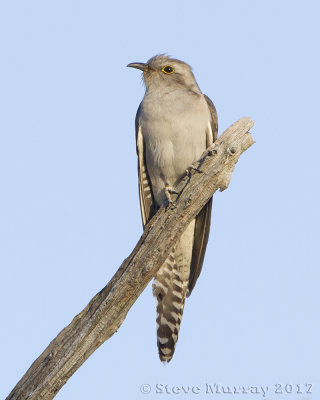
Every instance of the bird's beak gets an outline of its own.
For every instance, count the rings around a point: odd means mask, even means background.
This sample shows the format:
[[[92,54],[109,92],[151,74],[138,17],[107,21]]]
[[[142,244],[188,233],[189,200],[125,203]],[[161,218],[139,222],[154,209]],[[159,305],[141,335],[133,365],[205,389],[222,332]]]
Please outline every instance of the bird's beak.
[[[126,66],[128,67],[134,68],[144,71],[146,68],[147,64],[143,63],[131,63]]]

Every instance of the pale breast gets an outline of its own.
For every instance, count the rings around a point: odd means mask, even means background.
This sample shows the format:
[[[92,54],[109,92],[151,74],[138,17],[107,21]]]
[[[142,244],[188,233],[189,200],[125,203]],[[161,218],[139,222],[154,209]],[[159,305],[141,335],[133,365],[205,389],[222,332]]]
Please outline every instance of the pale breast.
[[[189,94],[185,91],[178,91],[160,96],[146,95],[143,101],[142,106],[141,118],[140,122],[145,145],[147,169],[151,180],[153,193],[158,204],[162,204],[165,200],[164,189],[166,185],[174,187],[184,174],[187,168],[198,159],[206,148],[206,131],[210,117],[207,104],[203,96],[198,94]]]

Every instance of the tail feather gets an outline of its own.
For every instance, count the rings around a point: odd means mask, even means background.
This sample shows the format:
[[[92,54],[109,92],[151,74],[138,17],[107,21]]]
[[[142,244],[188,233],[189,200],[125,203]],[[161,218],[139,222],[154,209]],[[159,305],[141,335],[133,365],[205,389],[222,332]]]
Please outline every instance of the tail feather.
[[[187,282],[183,282],[181,278],[181,274],[174,260],[174,250],[168,258],[157,274],[153,286],[153,291],[154,295],[157,299],[157,331],[159,356],[161,361],[168,362],[170,361],[174,353],[175,347],[178,337],[184,306],[187,288]]]
[[[165,362],[169,362],[173,356],[178,336],[184,308],[185,300],[187,294],[190,272],[190,265],[191,261],[195,222],[192,221],[176,245],[171,251],[169,256],[156,275],[153,285],[153,293],[157,300],[157,340],[160,360]]]

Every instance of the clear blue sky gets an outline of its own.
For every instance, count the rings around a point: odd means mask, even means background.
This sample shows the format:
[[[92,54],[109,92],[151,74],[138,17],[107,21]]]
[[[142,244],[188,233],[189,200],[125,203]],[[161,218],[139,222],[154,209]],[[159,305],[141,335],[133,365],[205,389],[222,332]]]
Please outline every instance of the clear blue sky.
[[[149,285],[131,310],[119,331],[93,354],[56,396],[58,400],[207,398],[232,399],[232,395],[204,395],[205,384],[270,386],[266,399],[318,399],[320,395],[319,360],[319,196],[319,17],[320,9],[318,1],[159,1],[16,1],[0,2],[0,210],[1,322],[0,338],[1,372],[0,398],[4,398],[48,344],[108,281],[133,248],[142,233],[138,198],[134,126],[135,113],[144,92],[139,72],[125,67],[129,62],[144,61],[157,53],[166,52],[191,64],[200,87],[216,104],[221,132],[236,120],[249,114],[255,121],[253,132],[256,144],[241,157],[228,190],[215,196],[210,240],[202,274],[192,295],[187,301],[178,345],[172,362],[164,367],[159,361],[156,347],[155,302]],[[156,395],[156,384],[200,387],[200,394]],[[312,395],[293,394],[289,396],[274,394],[276,384],[300,384],[303,391],[305,383],[313,383]],[[151,394],[140,394],[140,384],[151,384]],[[260,399],[261,395],[234,398]]]

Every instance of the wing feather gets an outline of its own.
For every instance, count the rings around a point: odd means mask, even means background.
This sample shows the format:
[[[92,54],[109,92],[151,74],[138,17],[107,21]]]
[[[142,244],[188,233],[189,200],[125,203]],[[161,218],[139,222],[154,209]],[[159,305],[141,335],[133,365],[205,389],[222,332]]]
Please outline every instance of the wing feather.
[[[212,198],[211,198],[196,217],[193,246],[188,288],[188,296],[190,296],[193,289],[200,274],[202,267],[209,236],[211,219],[212,202]],[[217,139],[218,127],[217,115],[215,107],[213,103],[208,96],[204,95],[207,102],[211,118],[207,132],[207,141],[206,146],[208,147]]]
[[[208,136],[207,139],[207,147],[208,147],[217,139],[218,129],[218,122],[216,109],[213,103],[209,97],[205,95],[204,96],[206,101],[210,112],[211,120],[210,122],[211,126],[211,130],[212,138],[208,140]]]
[[[138,158],[138,170],[139,192],[140,205],[143,227],[145,226],[155,213],[156,209],[152,191],[151,183],[147,169],[145,154],[145,149],[142,129],[140,123],[141,103],[137,111],[135,123],[136,133],[136,146]]]

